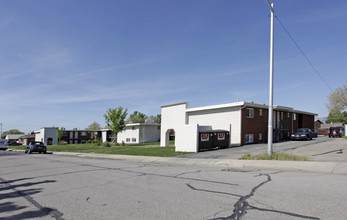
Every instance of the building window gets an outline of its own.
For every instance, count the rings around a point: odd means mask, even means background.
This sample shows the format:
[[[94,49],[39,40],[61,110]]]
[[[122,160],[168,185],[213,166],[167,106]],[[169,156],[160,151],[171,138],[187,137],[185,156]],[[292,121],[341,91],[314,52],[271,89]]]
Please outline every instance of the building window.
[[[261,109],[259,109],[259,116],[262,116],[263,114],[263,110]]]
[[[262,133],[259,133],[258,139],[261,140],[262,140]]]
[[[81,131],[81,136],[87,136],[87,132],[83,131],[82,133]]]
[[[68,132],[63,132],[63,135],[64,137],[68,136]]]
[[[132,130],[135,130],[135,127],[133,125]]]
[[[293,120],[296,120],[296,113],[293,113]]]
[[[287,116],[287,118],[290,118],[290,113],[288,111]]]
[[[247,108],[246,111],[246,118],[254,118],[254,109],[252,108]]]
[[[132,138],[132,142],[136,142],[136,138]]]
[[[160,126],[157,126],[157,129],[160,130]]]
[[[130,138],[126,138],[126,142],[130,142]]]
[[[281,120],[283,120],[284,114],[285,113],[281,112]]]
[[[254,135],[252,134],[246,134],[246,143],[253,143],[254,141]]]

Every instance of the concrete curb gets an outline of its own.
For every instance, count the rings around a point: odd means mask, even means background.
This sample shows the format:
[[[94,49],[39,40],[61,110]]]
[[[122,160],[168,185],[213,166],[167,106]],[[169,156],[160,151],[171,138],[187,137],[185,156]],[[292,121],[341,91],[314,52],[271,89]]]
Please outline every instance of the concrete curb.
[[[119,155],[98,154],[90,153],[83,153],[61,152],[53,152],[53,155],[67,156],[71,156],[87,158],[112,159],[115,160],[124,160],[137,162],[152,163],[162,163],[171,164],[182,165],[209,166],[225,167],[238,168],[251,168],[262,169],[277,170],[296,171],[315,172],[335,174],[340,174],[347,175],[347,163],[343,162],[331,162],[293,161],[257,160],[246,160],[224,159],[195,159],[189,158],[161,157],[141,156]],[[24,152],[23,150],[13,150],[11,151]]]

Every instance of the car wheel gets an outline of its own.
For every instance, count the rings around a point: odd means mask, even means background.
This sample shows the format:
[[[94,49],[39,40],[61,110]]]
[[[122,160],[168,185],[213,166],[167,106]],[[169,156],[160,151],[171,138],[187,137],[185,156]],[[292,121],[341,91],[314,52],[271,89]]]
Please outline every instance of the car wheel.
[[[46,154],[48,152],[45,151],[42,153]]]
[[[39,152],[39,154],[42,154],[42,152]]]
[[[32,154],[31,150],[28,150],[28,153],[31,154]]]

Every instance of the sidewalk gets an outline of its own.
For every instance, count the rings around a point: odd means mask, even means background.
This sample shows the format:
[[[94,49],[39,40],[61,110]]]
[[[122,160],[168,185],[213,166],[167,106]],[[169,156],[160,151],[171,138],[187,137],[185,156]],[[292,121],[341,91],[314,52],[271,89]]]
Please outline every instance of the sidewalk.
[[[71,156],[94,158],[106,159],[125,160],[137,162],[152,163],[162,163],[180,165],[208,166],[213,166],[235,168],[245,168],[279,170],[294,171],[317,172],[335,174],[340,174],[347,175],[347,162],[316,162],[318,161],[311,162],[303,161],[305,162],[291,161],[277,161],[273,160],[269,161],[253,160],[222,159],[201,159],[187,158],[171,157],[167,158],[163,157],[134,156],[122,155],[107,155],[103,154],[83,153],[55,152],[54,151],[54,155]]]

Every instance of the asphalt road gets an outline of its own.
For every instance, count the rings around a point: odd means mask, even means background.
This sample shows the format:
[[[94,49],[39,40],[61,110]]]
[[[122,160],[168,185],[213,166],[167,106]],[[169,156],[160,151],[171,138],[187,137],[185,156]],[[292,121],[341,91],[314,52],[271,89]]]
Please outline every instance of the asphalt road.
[[[33,154],[29,155],[22,152],[0,152],[0,220],[5,219],[345,219],[347,214],[347,176],[318,173],[276,171],[224,168],[220,167],[186,166],[167,164],[144,163],[115,160],[72,157],[65,156]]]
[[[343,162],[347,162],[347,140],[340,138],[319,137],[312,140],[304,141],[290,141],[275,143],[273,145],[273,151],[281,153],[288,153],[298,155],[307,156],[316,161],[335,162],[339,161]],[[255,155],[261,154],[267,151],[267,144],[251,144],[240,147],[236,147],[225,149],[211,151],[201,152],[194,154],[188,154],[176,156],[183,158],[193,158],[216,159],[237,159],[248,153]]]

